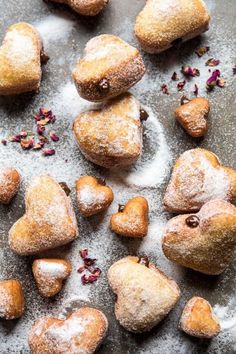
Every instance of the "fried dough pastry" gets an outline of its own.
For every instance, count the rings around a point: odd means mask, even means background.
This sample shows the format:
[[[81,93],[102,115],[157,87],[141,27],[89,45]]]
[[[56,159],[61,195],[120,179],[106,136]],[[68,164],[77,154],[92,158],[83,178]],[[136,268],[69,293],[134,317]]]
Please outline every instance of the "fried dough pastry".
[[[104,338],[107,332],[108,324],[106,317],[102,312],[94,308],[84,307],[74,312],[65,320],[49,317],[45,317],[38,320],[34,325],[29,334],[29,345],[33,354],[73,354],[78,353],[93,354]]]
[[[122,259],[112,265],[108,272],[108,280],[112,289],[117,296],[117,301],[115,305],[115,314],[117,319],[126,330],[133,332],[143,332],[151,330],[155,326],[168,314],[178,301],[180,296],[180,291],[175,281],[168,277],[149,262],[147,258],[141,258],[128,256]]]
[[[0,49],[0,95],[13,95],[27,92],[36,91],[39,89],[41,78],[41,61],[43,53],[43,45],[39,33],[34,27],[27,23],[21,23],[15,24],[8,28],[2,45]]]
[[[200,97],[193,99],[186,103],[178,107],[175,111],[175,119],[179,122],[189,135],[195,138],[198,138],[203,136],[207,133],[208,129],[208,124],[207,120],[210,110],[210,104],[208,99]]]
[[[63,281],[68,278],[71,273],[72,269],[71,264],[69,261],[61,259],[38,259],[33,262],[32,269],[35,280],[39,291],[42,296],[47,298],[52,297],[59,293],[61,290],[63,285]]]
[[[207,202],[214,199],[222,199],[228,201],[233,201],[236,196],[236,171],[231,168],[222,166],[217,156],[208,150],[199,148],[185,151],[175,163],[171,178],[166,190],[163,203],[166,210],[175,213],[179,213],[196,212]]]
[[[68,5],[70,7],[75,11],[81,15],[86,16],[94,16],[98,14],[104,9],[107,4],[109,0],[51,0],[51,1]]]
[[[128,237],[146,237],[148,230],[148,213],[149,209],[147,200],[143,197],[139,196],[129,200],[125,206],[119,206],[119,212],[113,215],[112,216],[110,222],[111,229],[116,233],[123,236]]]
[[[104,34],[93,38],[86,45],[83,58],[79,60],[73,72],[73,77],[80,96],[85,99],[91,101],[103,101],[117,96],[125,92],[139,81],[145,73],[145,67],[139,51],[118,37],[111,35]]]
[[[113,201],[114,197],[113,193],[111,188],[105,185],[105,181],[96,178],[91,176],[82,176],[76,181],[77,201],[80,213],[84,216],[88,217],[94,215],[107,209]]]
[[[19,255],[31,255],[67,244],[75,239],[78,233],[77,225],[70,198],[66,194],[59,184],[54,179],[46,175],[44,176],[36,177],[30,185],[26,193],[25,203],[26,203],[26,214],[18,220],[12,227],[9,232],[9,244],[11,249]]]
[[[162,248],[165,255],[168,259],[185,267],[193,269],[199,272],[211,275],[217,275],[223,272],[229,265],[233,257],[236,246],[236,207],[228,202],[221,200],[214,200],[205,204],[197,214],[191,214],[181,215],[173,218],[167,223],[162,242]]]
[[[14,279],[9,279],[11,280],[0,280],[0,318],[8,320],[16,319],[22,316],[24,312],[24,306],[25,304],[23,290],[21,284],[18,280]]]
[[[210,303],[203,298],[199,297],[194,297],[189,300],[184,309],[179,324],[179,328],[186,333],[192,336],[200,338],[207,338],[207,339],[215,337],[219,334],[221,329],[220,324],[218,320],[214,314]]]
[[[140,119],[140,111],[141,107],[139,102],[131,94],[127,93],[106,103],[101,109],[81,113],[75,120],[73,128],[75,136],[81,151],[88,160],[98,165],[108,168],[133,164],[139,158],[142,147],[142,125]]]
[[[16,169],[12,168],[4,168],[0,170],[0,203],[5,204],[9,204],[13,198],[17,193],[20,185],[21,179],[21,177],[19,173]]]
[[[210,20],[210,16],[203,0],[147,0],[145,6],[138,16],[135,25],[135,34],[143,50],[152,54],[158,53],[168,49],[177,43],[186,41],[195,37],[208,30]]]

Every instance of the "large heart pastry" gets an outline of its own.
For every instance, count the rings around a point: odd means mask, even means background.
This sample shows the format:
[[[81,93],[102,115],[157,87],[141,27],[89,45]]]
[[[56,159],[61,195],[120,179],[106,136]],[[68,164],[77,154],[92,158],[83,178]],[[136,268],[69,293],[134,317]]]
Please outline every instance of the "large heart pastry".
[[[208,150],[199,148],[185,151],[175,163],[171,178],[164,196],[164,205],[167,211],[175,213],[184,213],[197,211],[207,202],[214,199],[222,199],[228,201],[232,201],[236,196],[236,171],[231,168],[222,166],[217,156]]]
[[[115,305],[115,314],[117,319],[124,328],[132,332],[142,332],[151,330],[155,326],[168,314],[178,301],[180,296],[180,291],[176,283],[153,265],[146,257],[142,258],[128,256],[122,259],[112,265],[108,272],[108,280],[112,289],[117,296],[117,301]]]
[[[203,298],[199,297],[194,297],[189,300],[184,309],[179,324],[179,328],[189,335],[194,336],[200,338],[210,338],[214,337],[218,335],[221,329],[220,324],[218,320],[214,314],[210,303]]]
[[[9,234],[9,244],[11,249],[19,255],[31,255],[50,249],[67,244],[75,239],[78,233],[77,225],[70,198],[66,194],[59,184],[52,178],[46,175],[35,178],[27,190],[25,201],[26,205],[26,214],[18,220],[11,228]]]
[[[116,233],[123,236],[130,237],[143,237],[147,235],[148,229],[148,213],[149,209],[147,200],[143,197],[140,196],[130,199],[125,206],[120,206],[119,209],[120,211],[112,216],[110,221],[111,229]]]
[[[216,275],[222,273],[232,260],[236,246],[236,207],[228,202],[221,200],[214,200],[205,204],[197,214],[189,214],[177,216],[168,222],[165,230],[162,242],[163,252],[167,258],[181,265],[206,274]]]
[[[93,308],[84,307],[74,312],[65,320],[49,317],[45,317],[38,320],[34,325],[29,335],[29,345],[33,354],[89,354],[93,354],[104,338],[107,332],[108,324],[106,317],[101,311]]]
[[[117,36],[104,34],[96,37],[90,40],[86,45],[83,58],[79,60],[73,72],[73,77],[79,93],[81,97],[90,101],[103,101],[119,95],[125,92],[142,78],[145,72],[145,67],[141,56],[138,50],[127,43],[118,37]]]
[[[108,168],[120,165],[129,165],[137,161],[140,155],[142,147],[142,126],[140,118],[140,111],[141,107],[139,102],[130,93],[124,95],[112,100],[107,103],[100,109],[81,113],[75,120],[73,128],[75,136],[81,151],[87,159],[98,165]]]
[[[51,0],[51,1],[68,5],[69,6],[75,11],[80,14],[84,16],[94,16],[101,12],[104,9],[107,4],[109,0]]]
[[[140,43],[141,47],[147,52],[152,54],[161,52],[169,48],[178,43],[183,42],[195,37],[208,30],[210,17],[205,4],[202,0],[147,0],[145,6],[136,19],[135,28],[135,34]]]
[[[7,319],[5,320],[10,320],[18,318],[22,316],[24,312],[24,307],[25,303],[24,299],[24,295],[21,283],[17,280],[15,279],[12,279],[8,280],[0,280],[0,318]]]
[[[62,290],[63,280],[67,279],[71,273],[72,269],[70,262],[62,259],[38,259],[33,262],[32,269],[35,280],[39,291],[42,296],[47,298],[52,297],[59,293]]]
[[[9,204],[18,191],[20,185],[21,179],[21,177],[19,173],[16,169],[12,168],[4,168],[0,170],[0,203],[5,204]]]
[[[37,91],[40,85],[41,77],[41,56],[43,53],[43,48],[40,36],[36,29],[28,23],[17,23],[8,28],[7,32],[0,50],[0,95],[9,95],[18,94],[26,92]]]

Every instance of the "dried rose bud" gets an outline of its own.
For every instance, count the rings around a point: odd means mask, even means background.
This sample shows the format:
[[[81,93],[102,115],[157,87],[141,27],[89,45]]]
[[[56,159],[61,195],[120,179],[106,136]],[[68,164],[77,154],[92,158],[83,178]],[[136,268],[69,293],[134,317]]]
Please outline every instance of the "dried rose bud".
[[[80,266],[77,270],[78,273],[83,273],[85,271],[85,267],[84,266]]]
[[[215,58],[210,58],[210,60],[209,58],[205,64],[206,66],[215,67],[213,66],[218,66],[220,64],[220,60],[214,59]]]
[[[216,81],[216,85],[221,88],[224,88],[226,83],[226,80],[221,78]]]
[[[21,137],[19,133],[18,135],[16,135],[9,137],[9,141],[11,142],[15,142],[20,143],[21,141]]]
[[[211,76],[207,81],[206,86],[208,91],[209,91],[213,90],[217,83],[217,80],[220,76],[220,72],[218,69],[214,71],[213,72]]]
[[[166,84],[162,84],[161,87],[161,91],[165,94],[169,95],[169,93],[168,86]]]
[[[178,91],[182,91],[184,89],[186,82],[184,79],[183,81],[178,83],[177,86]]]
[[[88,255],[88,249],[83,249],[79,251],[81,258],[83,258],[83,259],[87,257]]]
[[[84,274],[81,278],[82,283],[83,285],[95,282],[96,280],[97,282],[98,276],[94,275],[89,275],[89,276]]]
[[[179,78],[176,72],[175,71],[172,75],[171,79],[174,81],[178,81],[179,79]]]
[[[39,141],[38,143],[34,144],[33,149],[34,150],[38,150],[42,149],[43,146],[42,145]]]
[[[59,138],[57,134],[53,131],[51,131],[50,134],[49,134],[52,141],[57,142],[59,141]]]
[[[44,118],[38,121],[37,122],[38,125],[44,126],[48,124],[49,124],[50,120],[50,118],[46,118],[44,119]]]
[[[71,191],[67,184],[64,182],[59,182],[59,184],[66,194],[68,197],[70,195]]]
[[[50,156],[55,155],[55,150],[53,149],[47,149],[43,150],[43,155],[46,156]]]
[[[97,259],[95,259],[84,257],[86,258],[82,258],[84,259],[84,264],[86,267],[90,267],[91,266],[95,264],[93,263],[95,263]]]
[[[209,46],[206,46],[198,48],[195,52],[198,56],[199,57],[201,57],[205,54],[210,50],[210,47]]]
[[[100,268],[97,267],[93,269],[92,274],[98,277],[100,276],[102,272]]]
[[[49,141],[47,137],[44,136],[40,136],[38,137],[41,143],[46,144],[44,143],[49,143]]]
[[[34,139],[35,138],[31,137],[27,139],[21,139],[21,142],[20,143],[22,148],[26,150],[31,149],[34,145]]]
[[[7,144],[7,140],[3,139],[2,138],[1,143],[2,145],[6,146]]]
[[[199,70],[195,68],[191,68],[190,66],[182,66],[181,72],[182,72],[185,76],[190,77],[200,76],[200,72]]]
[[[26,130],[22,129],[19,135],[22,137],[20,138],[26,138],[28,134]]]
[[[198,96],[199,90],[198,86],[196,83],[194,86],[194,91],[193,92],[195,96]]]
[[[44,133],[45,129],[46,128],[42,125],[37,125],[37,132],[40,136],[41,135]]]

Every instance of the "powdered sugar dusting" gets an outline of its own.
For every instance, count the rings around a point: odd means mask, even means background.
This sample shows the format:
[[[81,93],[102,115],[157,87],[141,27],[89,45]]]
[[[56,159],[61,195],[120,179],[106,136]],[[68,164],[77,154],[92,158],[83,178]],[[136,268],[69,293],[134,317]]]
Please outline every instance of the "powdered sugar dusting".
[[[67,273],[67,268],[65,264],[57,262],[53,262],[45,260],[39,260],[37,264],[37,272],[41,273],[42,276],[50,277],[55,278],[63,278]]]

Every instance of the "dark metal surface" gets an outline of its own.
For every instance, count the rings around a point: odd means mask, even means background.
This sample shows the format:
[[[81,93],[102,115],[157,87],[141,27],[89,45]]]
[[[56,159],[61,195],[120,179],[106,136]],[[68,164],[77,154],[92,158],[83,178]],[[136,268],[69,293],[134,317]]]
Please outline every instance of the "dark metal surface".
[[[27,334],[34,320],[43,315],[64,315],[74,308],[87,304],[101,308],[109,318],[109,333],[98,353],[137,354],[182,353],[186,354],[205,353],[235,353],[235,339],[229,331],[223,331],[221,335],[211,341],[203,341],[186,336],[177,329],[179,317],[184,304],[193,295],[205,296],[213,305],[225,306],[235,298],[235,261],[220,277],[207,277],[171,264],[163,255],[160,249],[161,223],[171,216],[162,214],[160,201],[169,177],[171,162],[182,152],[193,147],[202,146],[216,153],[225,164],[236,168],[235,121],[236,102],[235,101],[236,77],[233,77],[232,68],[236,63],[236,4],[235,0],[221,1],[206,0],[212,16],[211,30],[203,36],[183,45],[180,50],[172,49],[158,56],[152,56],[142,53],[147,67],[147,73],[143,80],[131,90],[147,107],[151,107],[156,119],[162,124],[163,132],[155,132],[155,123],[145,123],[144,152],[141,164],[148,167],[147,161],[152,159],[166,140],[165,153],[170,148],[170,154],[166,157],[168,166],[163,178],[153,188],[148,188],[143,185],[133,186],[118,182],[115,173],[111,174],[90,164],[81,155],[73,139],[71,129],[73,118],[87,105],[76,96],[72,97],[70,80],[71,72],[87,41],[93,36],[103,33],[112,33],[120,36],[133,45],[138,46],[133,34],[134,19],[146,1],[129,1],[111,0],[105,12],[96,19],[85,19],[73,13],[66,7],[49,4],[39,0],[10,0],[6,1],[0,0],[1,21],[0,34],[2,40],[8,26],[16,22],[25,21],[36,25],[45,36],[45,48],[51,59],[43,69],[43,78],[39,94],[0,98],[0,139],[25,127],[31,130],[34,126],[33,113],[43,106],[53,109],[58,118],[54,128],[61,136],[56,155],[47,159],[43,158],[40,153],[24,152],[17,145],[0,146],[0,165],[14,165],[20,169],[23,179],[21,190],[9,207],[0,206],[0,278],[17,277],[23,282],[27,305],[25,315],[18,321],[0,321],[0,353],[29,353],[27,342]],[[77,214],[80,231],[80,235],[77,241],[64,249],[47,253],[55,256],[60,255],[73,261],[74,271],[72,276],[61,293],[52,301],[44,300],[39,296],[31,274],[31,260],[13,255],[8,246],[7,241],[9,228],[24,213],[24,197],[25,187],[32,177],[44,173],[49,173],[61,181],[65,181],[73,189],[75,179],[86,173],[107,177],[114,190],[115,198],[113,205],[105,215],[84,219]],[[107,270],[112,263],[125,255],[146,253],[162,269],[177,281],[182,291],[182,296],[180,302],[165,320],[151,332],[143,335],[136,335],[128,333],[116,322],[113,311],[114,297],[107,284],[106,275]],[[199,84],[201,95],[207,96],[205,89],[205,81],[210,74],[204,64],[209,56],[199,59],[194,53],[194,49],[203,44],[211,45],[211,56],[221,60],[220,70],[227,81],[225,89],[217,89],[208,95],[211,102],[210,128],[206,137],[199,141],[193,141],[173,119],[173,112],[182,94],[177,92],[176,85],[170,78],[174,71],[178,71],[184,63],[201,69],[201,77],[187,82],[186,91],[189,96],[195,82]],[[113,235],[108,228],[109,216],[116,210],[118,203],[124,204],[128,197],[141,194],[149,199],[151,209],[149,241],[145,243],[121,239]],[[88,247],[92,255],[96,257],[103,272],[102,278],[94,285],[82,287],[76,269],[80,262],[78,250],[84,247]],[[167,83],[170,87],[170,96],[164,95],[160,90],[161,83]],[[59,23],[57,31],[55,17],[66,20]],[[155,169],[149,169],[151,175]]]

